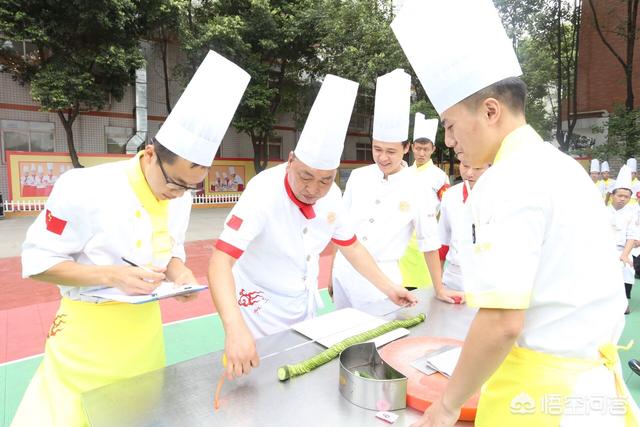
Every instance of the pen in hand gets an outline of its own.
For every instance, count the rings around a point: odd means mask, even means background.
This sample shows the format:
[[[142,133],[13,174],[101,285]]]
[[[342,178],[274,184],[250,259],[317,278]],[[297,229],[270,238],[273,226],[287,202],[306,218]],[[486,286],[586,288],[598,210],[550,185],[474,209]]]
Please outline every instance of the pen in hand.
[[[157,271],[155,271],[146,267],[142,266],[139,265],[131,261],[124,257],[121,257],[121,260],[133,267],[140,268],[144,270],[145,271],[152,273],[160,273]],[[157,296],[155,292],[154,292],[149,295],[156,297],[154,296]]]

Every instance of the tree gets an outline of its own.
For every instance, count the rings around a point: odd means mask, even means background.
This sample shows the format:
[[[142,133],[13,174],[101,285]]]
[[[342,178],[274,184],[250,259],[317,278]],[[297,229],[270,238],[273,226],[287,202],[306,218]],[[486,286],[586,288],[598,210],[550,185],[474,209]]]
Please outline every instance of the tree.
[[[609,3],[606,11],[603,7],[597,8],[594,0],[588,0],[593,19],[593,23],[600,39],[622,68],[625,76],[626,88],[626,94],[624,109],[617,106],[610,117],[607,125],[609,141],[603,148],[608,150],[610,154],[632,157],[636,155],[640,138],[640,110],[635,110],[635,97],[633,88],[634,74],[634,61],[636,41],[640,30],[638,26],[638,11],[640,7],[640,0],[618,0],[618,5],[612,7]],[[618,12],[626,5],[626,13],[622,14]],[[621,148],[616,146],[623,142]],[[615,47],[622,45],[622,49]],[[624,49],[624,53],[619,52]]]
[[[495,5],[500,15],[505,30],[511,41],[524,73],[521,77],[528,87],[526,116],[529,124],[546,140],[550,135],[551,126],[551,117],[546,107],[550,104],[549,91],[553,77],[551,72],[553,68],[552,53],[546,43],[542,42],[536,37],[532,37],[536,32],[541,13],[548,0],[496,0]]]
[[[0,32],[5,39],[0,50],[0,60],[3,72],[10,73],[14,80],[23,85],[29,85],[33,99],[39,103],[42,110],[56,112],[66,132],[68,149],[74,167],[81,167],[74,144],[73,124],[81,111],[102,109],[111,97],[117,100],[122,99],[125,87],[133,82],[134,70],[144,64],[144,59],[138,47],[138,39],[145,30],[145,11],[153,8],[153,1],[114,0],[96,0],[89,2],[54,2],[43,0],[13,0],[0,4]],[[28,41],[36,47],[30,55],[23,55],[14,49],[14,42]]]
[[[547,22],[551,25],[542,25],[554,59],[556,72],[555,79],[556,101],[555,124],[555,135],[561,150],[565,152],[569,151],[573,137],[573,133],[577,120],[577,90],[579,39],[581,19],[581,0],[556,0],[549,6],[549,12],[554,16],[553,20],[542,19],[542,23]],[[565,117],[567,121],[567,131],[563,130],[562,122]]]
[[[625,108],[629,112],[635,109],[633,86],[633,73],[635,45],[639,30],[637,22],[638,12],[640,5],[640,0],[617,0],[626,4],[626,13],[621,20],[619,19],[618,8],[609,4],[607,6],[608,14],[603,6],[597,11],[593,0],[588,0],[590,9],[593,17],[593,22],[600,39],[611,53],[624,70],[626,85],[626,93]],[[620,53],[614,46],[614,44],[623,44],[625,53]],[[605,25],[602,21],[600,15],[605,13],[609,25]]]
[[[182,37],[191,68],[185,74],[193,71],[208,49],[213,49],[235,62],[251,75],[251,80],[232,123],[234,127],[251,138],[254,154],[254,168],[259,172],[268,165],[268,142],[278,115],[292,110],[296,104],[299,90],[309,85],[313,76],[311,72],[317,63],[316,48],[318,41],[317,22],[318,0],[220,0],[193,2],[188,9],[187,20],[183,28]]]
[[[147,26],[150,30],[149,38],[156,41],[159,49],[162,66],[163,83],[165,95],[165,107],[168,114],[172,112],[172,103],[170,89],[170,83],[171,77],[168,65],[169,62],[168,55],[169,46],[177,41],[179,30],[185,15],[188,4],[188,0],[165,0],[160,2],[157,8],[148,11],[148,24]]]

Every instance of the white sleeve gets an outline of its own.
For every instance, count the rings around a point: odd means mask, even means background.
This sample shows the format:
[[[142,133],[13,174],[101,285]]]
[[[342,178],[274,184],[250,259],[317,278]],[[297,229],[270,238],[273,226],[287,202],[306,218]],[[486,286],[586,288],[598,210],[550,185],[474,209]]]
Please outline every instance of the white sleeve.
[[[442,245],[450,246],[451,242],[451,231],[450,214],[448,206],[451,194],[445,193],[442,200],[440,207],[440,217],[438,222],[439,234],[440,240]]]
[[[356,236],[348,211],[344,205],[343,199],[337,186],[336,187],[337,199],[336,203],[337,207],[336,218],[336,226],[332,238],[333,243],[343,246],[348,246],[356,241]]]
[[[414,221],[415,231],[418,248],[423,252],[438,250],[441,246],[438,228],[438,224],[436,218],[436,210],[434,205],[434,201],[430,198],[422,197],[417,197],[416,199],[418,203],[417,215]]]
[[[80,253],[91,236],[91,224],[89,216],[84,206],[87,202],[86,198],[78,194],[78,188],[82,186],[81,177],[76,171],[70,171],[58,179],[45,205],[44,209],[29,228],[22,249],[22,277],[24,278],[44,272],[60,262],[67,261],[74,261],[76,254]]]
[[[258,184],[255,180],[250,181],[240,198],[225,220],[225,224],[222,232],[216,244],[216,248],[223,251],[236,259],[240,257],[253,239],[261,233],[266,222],[264,204],[268,200],[265,198],[275,190],[269,189],[262,194],[260,182]]]
[[[529,307],[533,285],[541,256],[546,224],[544,202],[526,197],[527,191],[517,192],[508,188],[502,190],[501,194],[491,194],[492,197],[484,198],[485,194],[471,200],[473,245],[471,249],[471,256],[464,261],[469,263],[470,274],[465,277],[466,298],[469,305],[475,307],[507,309],[525,309]]]

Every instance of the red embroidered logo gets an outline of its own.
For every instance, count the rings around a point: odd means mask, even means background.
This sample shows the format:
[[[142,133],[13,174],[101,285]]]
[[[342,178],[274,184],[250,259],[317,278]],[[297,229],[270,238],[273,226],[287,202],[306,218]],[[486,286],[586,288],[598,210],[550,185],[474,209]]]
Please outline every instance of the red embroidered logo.
[[[66,323],[63,318],[66,317],[66,314],[62,314],[56,316],[53,321],[49,331],[47,335],[47,338],[55,336],[55,335],[63,329],[62,324]]]
[[[239,294],[240,298],[238,300],[238,305],[246,307],[251,306],[261,301],[265,300],[263,291],[259,291],[247,292],[242,288]]]
[[[243,222],[244,221],[240,218],[234,215],[232,215],[226,225],[230,227],[232,229],[238,231],[241,226]]]
[[[53,215],[50,210],[46,210],[46,219],[45,217],[46,225],[46,229],[51,232],[56,234],[61,235],[66,227],[67,221],[61,219]]]

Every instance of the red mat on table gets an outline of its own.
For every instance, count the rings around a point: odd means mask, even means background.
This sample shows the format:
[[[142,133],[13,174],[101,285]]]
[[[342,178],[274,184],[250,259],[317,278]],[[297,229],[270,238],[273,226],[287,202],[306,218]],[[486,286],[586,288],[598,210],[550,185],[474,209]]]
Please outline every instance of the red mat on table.
[[[461,346],[463,342],[455,339],[436,337],[409,337],[389,343],[380,350],[380,354],[383,360],[408,378],[407,387],[407,406],[418,410],[423,411],[439,398],[447,384],[448,380],[444,375],[437,373],[426,375],[411,366],[412,362],[429,352],[437,349],[445,345],[452,345]],[[459,419],[463,421],[473,421],[476,415],[479,393],[476,393],[463,405]]]

